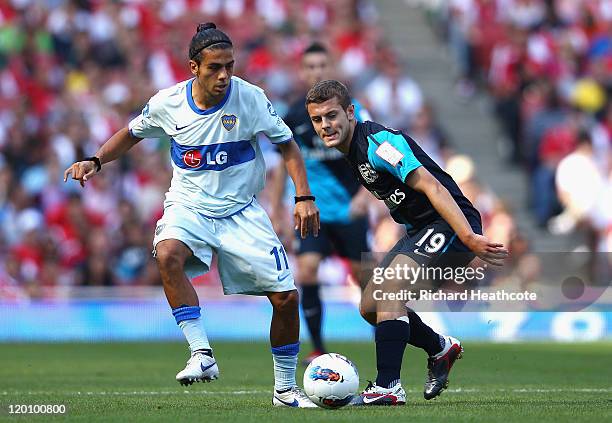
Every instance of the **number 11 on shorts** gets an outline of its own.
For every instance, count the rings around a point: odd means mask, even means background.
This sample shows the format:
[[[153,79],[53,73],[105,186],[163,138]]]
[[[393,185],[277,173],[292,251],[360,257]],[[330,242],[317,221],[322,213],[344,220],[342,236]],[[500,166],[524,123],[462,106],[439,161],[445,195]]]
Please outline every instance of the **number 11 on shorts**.
[[[289,268],[287,257],[283,245],[279,248],[275,247],[270,251],[270,255],[274,255],[274,256],[276,263],[277,270],[280,271],[282,270],[282,265],[280,259],[279,250],[281,255],[282,254],[285,266],[286,269],[290,269]]]

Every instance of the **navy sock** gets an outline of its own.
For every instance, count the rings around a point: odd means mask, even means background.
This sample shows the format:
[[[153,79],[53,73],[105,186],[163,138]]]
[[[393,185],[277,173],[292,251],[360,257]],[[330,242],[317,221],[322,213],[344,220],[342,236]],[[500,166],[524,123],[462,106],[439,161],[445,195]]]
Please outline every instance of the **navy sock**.
[[[321,332],[322,322],[322,305],[319,293],[319,284],[314,285],[306,285],[302,286],[302,291],[301,300],[303,312],[311,338],[314,348],[322,352],[326,351],[324,346]]]
[[[378,375],[377,373],[376,385],[386,388],[390,388],[399,382],[402,361],[405,348],[410,338],[410,325],[406,322],[402,320],[389,320],[381,322],[377,326],[375,332],[377,367]]]
[[[410,337],[409,344],[425,350],[428,354],[430,356],[434,355],[442,351],[444,343],[443,338],[430,327],[425,324],[415,312],[409,310],[408,315],[410,326]]]

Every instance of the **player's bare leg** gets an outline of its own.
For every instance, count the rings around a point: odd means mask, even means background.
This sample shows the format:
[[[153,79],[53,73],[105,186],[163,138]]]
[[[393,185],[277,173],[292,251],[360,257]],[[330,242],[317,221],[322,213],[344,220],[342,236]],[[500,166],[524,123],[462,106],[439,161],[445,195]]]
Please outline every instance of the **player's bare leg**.
[[[177,323],[182,330],[189,344],[191,355],[184,370],[176,374],[176,379],[183,385],[189,385],[197,381],[210,381],[218,378],[219,370],[203,326],[198,298],[193,286],[184,272],[184,265],[186,261],[192,254],[189,248],[181,241],[170,239],[161,241],[156,245],[155,254],[163,283],[164,291]]]
[[[173,309],[183,305],[190,306],[199,306],[199,301],[197,295],[193,286],[185,274],[184,269],[184,263],[192,254],[190,250],[183,242],[173,239],[159,241],[155,248],[156,257],[163,284],[164,291],[169,304]]]
[[[298,389],[295,377],[299,347],[299,296],[297,290],[267,294],[273,308],[270,332],[271,349],[274,363],[275,390],[273,398],[273,405],[304,408],[317,407],[302,391]]]
[[[317,275],[319,266],[322,259],[322,255],[314,252],[308,252],[298,255],[297,260],[298,270],[297,275],[297,279],[302,290],[301,299],[303,313],[313,345],[313,350],[304,360],[303,364],[307,365],[316,357],[326,352],[321,333],[323,314],[323,310],[320,295],[320,286]]]
[[[272,347],[279,347],[285,345],[297,343],[299,340],[299,296],[297,290],[283,292],[267,293],[268,298],[272,304],[273,310],[270,331],[270,339]]]

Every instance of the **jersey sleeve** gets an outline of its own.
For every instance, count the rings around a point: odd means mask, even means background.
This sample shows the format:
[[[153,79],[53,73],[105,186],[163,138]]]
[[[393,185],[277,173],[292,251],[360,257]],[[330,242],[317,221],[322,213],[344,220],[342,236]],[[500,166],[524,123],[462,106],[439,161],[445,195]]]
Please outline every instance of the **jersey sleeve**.
[[[255,118],[255,122],[254,133],[264,133],[271,142],[275,144],[281,144],[290,141],[293,137],[292,132],[282,119],[278,115],[271,103],[263,92],[264,91],[258,91],[255,96],[254,107],[253,113]]]
[[[404,182],[408,174],[422,165],[416,157],[405,138],[401,135],[392,133],[387,131],[382,131],[375,134],[369,135],[368,158],[374,169],[387,172]]]
[[[157,138],[164,137],[166,133],[159,124],[159,116],[160,106],[155,96],[154,95],[145,106],[140,114],[129,122],[128,127],[131,135],[138,138]]]

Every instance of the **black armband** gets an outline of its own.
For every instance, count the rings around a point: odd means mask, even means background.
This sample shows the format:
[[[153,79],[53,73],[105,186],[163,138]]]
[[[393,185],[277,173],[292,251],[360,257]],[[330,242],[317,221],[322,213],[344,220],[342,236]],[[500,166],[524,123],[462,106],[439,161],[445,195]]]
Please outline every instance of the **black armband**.
[[[298,202],[305,201],[315,201],[315,197],[311,195],[306,195],[308,196],[296,196],[294,197],[295,203],[296,205]]]
[[[98,172],[101,170],[102,166],[101,162],[99,158],[95,156],[91,156],[93,157],[87,157],[82,160],[85,161],[91,161],[95,163],[96,168],[96,172]]]

